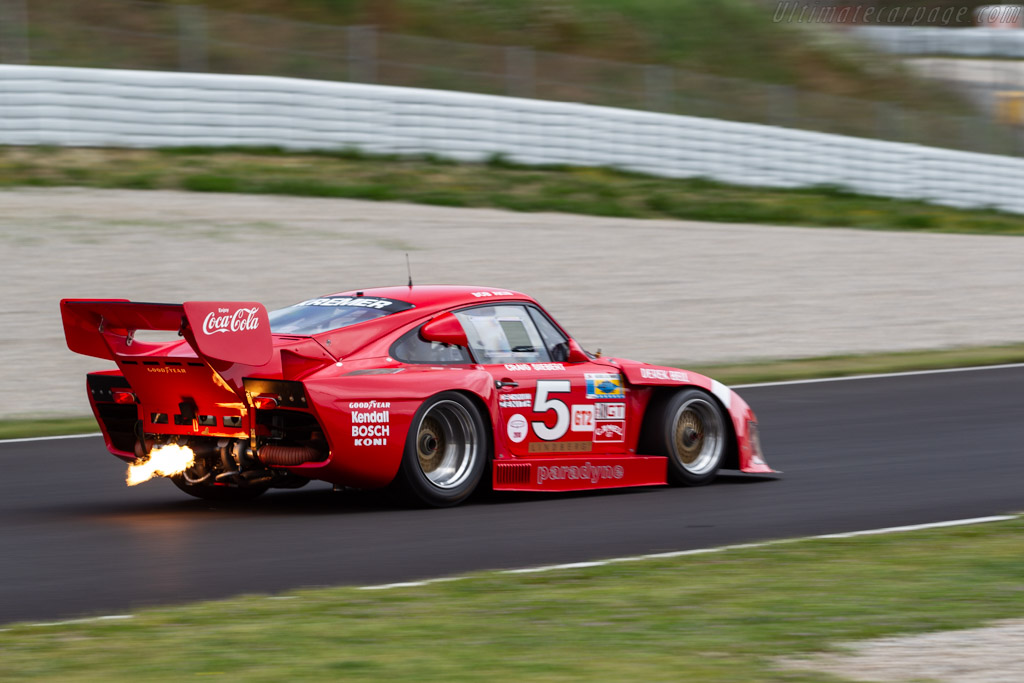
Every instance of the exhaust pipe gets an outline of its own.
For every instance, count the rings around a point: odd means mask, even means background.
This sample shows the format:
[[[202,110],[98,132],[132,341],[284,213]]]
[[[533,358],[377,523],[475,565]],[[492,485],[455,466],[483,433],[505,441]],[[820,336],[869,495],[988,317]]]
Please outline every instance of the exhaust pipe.
[[[295,466],[309,462],[315,462],[324,460],[323,454],[319,451],[310,447],[272,445],[265,445],[258,450],[257,457],[262,463],[269,466]]]

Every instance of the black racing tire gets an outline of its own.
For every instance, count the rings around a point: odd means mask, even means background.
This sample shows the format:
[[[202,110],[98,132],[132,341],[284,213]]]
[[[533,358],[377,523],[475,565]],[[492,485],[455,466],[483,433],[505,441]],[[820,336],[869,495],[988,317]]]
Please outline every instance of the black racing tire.
[[[491,453],[489,433],[479,409],[469,397],[457,392],[442,392],[426,400],[415,413],[408,432],[402,462],[395,482],[408,501],[431,507],[450,507],[460,503],[474,492],[481,480]]]
[[[670,397],[664,406],[657,434],[668,460],[668,482],[674,485],[696,486],[710,483],[716,476],[728,452],[731,432],[727,415],[713,396],[699,389],[684,389]]]
[[[235,503],[253,500],[267,491],[270,487],[266,485],[253,485],[241,487],[212,484],[191,484],[179,475],[170,478],[174,484],[181,490],[190,495],[207,501],[227,503]]]

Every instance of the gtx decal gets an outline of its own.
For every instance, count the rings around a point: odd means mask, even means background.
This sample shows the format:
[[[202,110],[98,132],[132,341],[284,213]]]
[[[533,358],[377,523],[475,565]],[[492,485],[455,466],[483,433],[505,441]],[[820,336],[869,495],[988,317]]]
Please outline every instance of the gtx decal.
[[[227,308],[219,308],[207,314],[202,325],[203,334],[209,335],[220,333],[235,332],[253,330],[259,327],[258,307],[251,308],[240,308],[232,312]]]
[[[625,403],[595,403],[596,412],[595,416],[597,420],[625,420]]]

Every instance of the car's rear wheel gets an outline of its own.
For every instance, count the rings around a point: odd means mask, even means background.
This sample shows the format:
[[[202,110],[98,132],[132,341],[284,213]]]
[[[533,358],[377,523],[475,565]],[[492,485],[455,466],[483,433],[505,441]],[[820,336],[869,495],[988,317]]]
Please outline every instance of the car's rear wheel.
[[[408,433],[398,483],[419,502],[436,507],[445,507],[458,504],[471,494],[481,480],[489,453],[489,436],[479,409],[468,396],[455,392],[444,392],[429,399],[417,410]]]
[[[210,501],[228,503],[249,501],[263,494],[270,488],[268,485],[256,484],[242,487],[203,483],[195,484],[189,482],[181,475],[171,477],[174,484],[183,491],[195,497]]]
[[[726,454],[730,433],[724,411],[712,396],[698,389],[687,389],[679,392],[670,398],[664,408],[661,436],[663,440],[665,453],[668,457],[668,478],[670,483],[677,485],[700,485],[708,483],[715,478]]]

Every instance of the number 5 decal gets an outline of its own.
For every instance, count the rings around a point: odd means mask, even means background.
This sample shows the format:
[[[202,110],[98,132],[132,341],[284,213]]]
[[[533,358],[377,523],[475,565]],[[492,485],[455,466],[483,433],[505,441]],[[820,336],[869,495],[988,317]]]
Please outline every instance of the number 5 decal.
[[[568,406],[562,401],[558,399],[549,399],[549,394],[562,393],[570,393],[572,383],[568,380],[538,380],[533,409],[534,413],[545,413],[550,410],[554,410],[557,418],[554,427],[548,427],[544,421],[533,421],[532,423],[535,434],[543,440],[548,441],[558,440],[563,437],[568,430],[570,423],[570,412]]]

